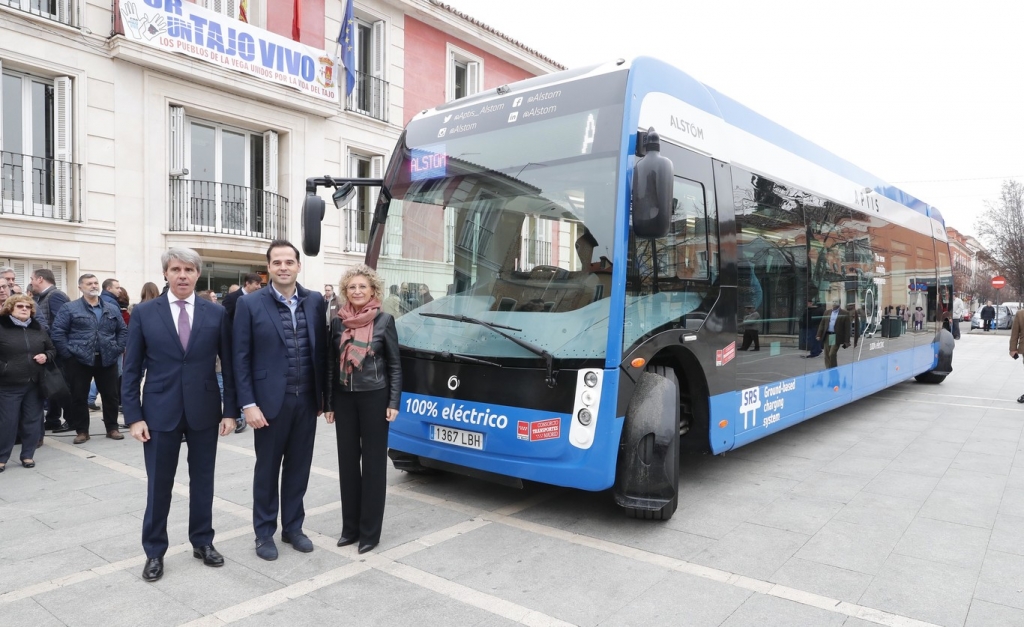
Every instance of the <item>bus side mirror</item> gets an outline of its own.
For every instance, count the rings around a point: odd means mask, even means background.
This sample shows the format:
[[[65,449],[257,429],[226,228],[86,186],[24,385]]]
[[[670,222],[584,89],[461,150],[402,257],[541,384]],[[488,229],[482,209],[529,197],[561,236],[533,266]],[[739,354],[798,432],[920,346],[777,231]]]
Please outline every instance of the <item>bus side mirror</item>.
[[[337,209],[343,209],[352,199],[357,191],[355,187],[351,182],[346,182],[338,185],[332,195],[333,202]]]
[[[305,255],[314,257],[319,254],[321,243],[321,222],[325,214],[325,201],[315,194],[307,194],[302,207],[302,248]]]
[[[635,164],[632,185],[632,220],[635,236],[645,238],[658,238],[666,236],[670,232],[672,212],[673,190],[673,165],[670,159],[660,155],[660,138],[652,127],[646,135],[644,142],[645,155]]]

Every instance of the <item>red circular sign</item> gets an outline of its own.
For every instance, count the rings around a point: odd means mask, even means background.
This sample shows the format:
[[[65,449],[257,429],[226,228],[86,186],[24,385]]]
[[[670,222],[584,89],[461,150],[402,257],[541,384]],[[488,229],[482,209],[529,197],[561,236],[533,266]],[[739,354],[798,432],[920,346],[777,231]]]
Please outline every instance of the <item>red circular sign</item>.
[[[992,287],[998,290],[1004,288],[1006,284],[1006,279],[1002,276],[996,276],[991,279],[991,283]]]

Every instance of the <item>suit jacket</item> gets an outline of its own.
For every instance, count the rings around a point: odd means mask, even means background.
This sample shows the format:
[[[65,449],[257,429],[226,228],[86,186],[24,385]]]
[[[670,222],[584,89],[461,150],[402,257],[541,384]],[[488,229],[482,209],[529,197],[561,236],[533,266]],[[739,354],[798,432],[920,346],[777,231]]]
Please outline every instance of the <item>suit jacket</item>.
[[[187,350],[182,349],[177,330],[176,313],[165,295],[139,304],[134,308],[129,329],[122,379],[122,404],[126,425],[145,419],[150,431],[172,431],[184,415],[191,429],[203,429],[218,425],[222,417],[235,417],[237,405],[232,373],[230,326],[224,308],[197,297]],[[224,386],[224,402],[222,407],[216,369],[217,357],[220,357]],[[139,398],[143,375],[146,381]]]
[[[229,293],[222,299],[221,304],[227,312],[229,322],[233,321],[237,302],[240,297],[244,295],[242,289],[239,289],[234,292]]]
[[[233,324],[233,336],[234,374],[240,407],[256,403],[268,421],[279,414],[284,400],[288,362],[281,316],[272,287],[269,285],[238,299]],[[321,294],[297,285],[297,291],[305,316],[315,379],[315,396],[318,407],[322,409],[325,390],[326,352],[327,345],[326,304]]]
[[[1016,351],[1019,353],[1024,353],[1024,309],[1018,309],[1014,316],[1011,326],[1011,333],[1009,351]]]
[[[834,329],[836,345],[850,345],[851,325],[850,317],[845,310],[840,309],[836,320]],[[832,309],[824,313],[818,328],[817,337],[824,341],[825,340],[831,318]]]

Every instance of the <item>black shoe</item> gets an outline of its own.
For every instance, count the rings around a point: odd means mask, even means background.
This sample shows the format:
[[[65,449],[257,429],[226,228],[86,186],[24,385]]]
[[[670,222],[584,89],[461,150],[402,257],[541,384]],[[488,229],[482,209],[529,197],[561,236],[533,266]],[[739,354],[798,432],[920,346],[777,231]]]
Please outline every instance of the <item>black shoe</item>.
[[[208,566],[217,567],[223,566],[224,562],[223,556],[212,545],[208,545],[199,547],[194,547],[193,552],[193,556],[198,559],[202,559],[204,564]]]
[[[95,403],[90,403],[86,406],[92,411],[101,411],[101,407],[99,406]]]
[[[240,421],[236,423],[236,427],[234,431],[234,433],[238,434],[241,433],[246,430],[247,426],[246,422],[242,421]]]
[[[59,425],[49,430],[53,433],[62,433],[67,432],[72,430],[72,428],[66,421],[62,421]]]
[[[256,541],[256,552],[257,556],[264,560],[271,561],[278,559],[278,551],[273,538],[258,539]]]
[[[154,582],[160,579],[163,574],[163,557],[158,557],[156,558],[148,558],[143,570],[142,577],[146,582]]]
[[[372,550],[377,546],[376,542],[372,543],[360,543],[358,549],[358,554],[364,554]]]
[[[300,531],[300,532],[290,534],[282,532],[282,541],[292,545],[294,549],[301,552],[308,553],[313,551],[313,544],[309,538]]]
[[[354,544],[358,541],[358,536],[349,537],[345,537],[344,535],[340,537],[337,543],[337,547],[342,547]]]
[[[1018,403],[1024,403],[1024,395],[1021,395],[1017,400]]]

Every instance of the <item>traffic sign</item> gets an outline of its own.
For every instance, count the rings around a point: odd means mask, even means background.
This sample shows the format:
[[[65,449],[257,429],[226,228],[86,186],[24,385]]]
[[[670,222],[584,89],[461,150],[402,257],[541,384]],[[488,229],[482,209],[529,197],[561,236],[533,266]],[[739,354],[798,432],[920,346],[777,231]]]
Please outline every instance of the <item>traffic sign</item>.
[[[1006,285],[1006,281],[1005,277],[1001,276],[996,276],[991,279],[991,283],[992,287],[998,290],[1004,288]]]

